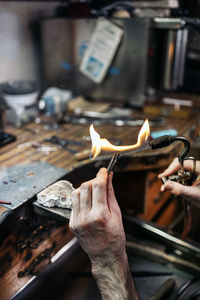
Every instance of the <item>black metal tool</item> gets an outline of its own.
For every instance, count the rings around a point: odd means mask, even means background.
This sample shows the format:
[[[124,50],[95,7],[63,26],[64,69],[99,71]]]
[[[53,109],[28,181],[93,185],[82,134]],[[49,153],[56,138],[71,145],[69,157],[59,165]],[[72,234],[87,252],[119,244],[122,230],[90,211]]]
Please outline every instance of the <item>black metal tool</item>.
[[[107,169],[108,171],[108,176],[110,174],[119,157],[119,153],[115,153],[112,157],[110,161]]]
[[[185,185],[192,185],[196,178],[196,159],[193,157],[187,157],[186,155],[189,153],[190,149],[190,143],[188,139],[184,137],[180,136],[167,136],[167,135],[154,140],[149,141],[151,142],[150,143],[152,150],[165,147],[171,144],[176,141],[181,141],[184,145],[184,147],[180,154],[179,153],[178,159],[181,167],[177,175],[175,175],[167,177],[163,177],[162,180],[164,184],[167,180],[173,180]],[[189,232],[191,228],[191,203],[186,199],[184,199],[184,206],[185,214],[184,227],[182,233],[182,238],[184,239]],[[192,172],[189,171],[184,169],[184,160],[189,160],[187,159],[193,160],[193,168]]]
[[[183,166],[183,162],[187,154],[189,153],[190,149],[190,143],[188,139],[184,137],[180,136],[174,136],[166,135],[159,138],[150,140],[150,143],[152,150],[157,149],[159,149],[168,146],[174,142],[178,141],[182,141],[180,142],[184,143],[184,147],[180,154],[179,154],[178,158],[181,165],[182,166]]]
[[[58,145],[62,148],[66,150],[67,151],[68,151],[73,154],[76,154],[78,151],[68,146],[68,145],[79,146],[83,146],[84,144],[84,143],[79,141],[67,139],[59,138],[59,137],[54,135],[54,136],[51,137],[44,140],[46,142],[47,142]]]
[[[195,175],[196,167],[196,161],[194,157],[189,157],[185,156],[189,153],[191,147],[188,139],[184,137],[180,136],[169,136],[167,135],[154,140],[151,140],[150,142],[152,150],[162,148],[167,146],[173,143],[174,142],[179,141],[183,143],[184,147],[178,157],[181,167],[177,175],[175,175],[167,177],[163,177],[162,180],[164,184],[167,180],[169,180],[176,181],[185,185],[191,185],[194,181],[196,178],[196,173]],[[185,170],[184,169],[184,160],[189,160],[187,159],[193,160],[194,164],[193,170],[192,172]]]
[[[194,157],[189,157],[185,156],[189,153],[191,146],[189,141],[187,138],[180,136],[173,136],[168,135],[152,140],[151,139],[150,144],[152,150],[162,148],[168,146],[174,142],[179,141],[183,143],[184,147],[181,152],[178,156],[179,164],[180,162],[181,168],[177,175],[172,176],[168,177],[163,177],[162,179],[164,183],[168,180],[171,180],[179,182],[183,184],[188,184],[186,185],[192,184],[192,183],[196,178],[195,172],[196,170],[196,161]],[[189,160],[193,160],[194,164],[193,171],[191,172],[184,170],[184,160]]]
[[[2,132],[0,132],[0,147],[8,144],[15,141],[16,140],[16,136],[13,135],[8,133]]]

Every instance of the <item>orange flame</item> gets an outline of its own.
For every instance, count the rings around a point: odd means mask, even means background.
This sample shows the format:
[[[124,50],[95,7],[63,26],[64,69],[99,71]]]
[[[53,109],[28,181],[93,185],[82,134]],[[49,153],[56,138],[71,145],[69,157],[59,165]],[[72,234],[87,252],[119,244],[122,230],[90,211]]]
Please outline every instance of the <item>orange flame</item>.
[[[95,130],[93,124],[90,127],[90,133],[92,144],[91,155],[94,159],[99,155],[101,151],[110,152],[120,153],[125,152],[131,152],[139,148],[144,145],[150,135],[150,129],[148,120],[146,119],[138,135],[137,143],[133,145],[125,146],[116,146],[110,143],[107,139],[103,138],[100,138],[100,136]]]

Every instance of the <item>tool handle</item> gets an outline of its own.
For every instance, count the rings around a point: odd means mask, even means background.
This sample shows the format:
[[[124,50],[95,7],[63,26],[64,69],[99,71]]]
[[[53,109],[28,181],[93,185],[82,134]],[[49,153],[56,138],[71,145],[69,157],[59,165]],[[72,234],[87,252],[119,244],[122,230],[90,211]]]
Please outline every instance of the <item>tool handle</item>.
[[[174,290],[175,284],[176,283],[174,279],[172,278],[168,279],[159,287],[159,288],[156,292],[149,300],[160,300],[164,299],[164,297]]]
[[[160,137],[152,140],[151,142],[151,146],[152,150],[162,148],[168,146],[172,143],[173,143],[175,138],[174,136],[166,135],[161,137]]]

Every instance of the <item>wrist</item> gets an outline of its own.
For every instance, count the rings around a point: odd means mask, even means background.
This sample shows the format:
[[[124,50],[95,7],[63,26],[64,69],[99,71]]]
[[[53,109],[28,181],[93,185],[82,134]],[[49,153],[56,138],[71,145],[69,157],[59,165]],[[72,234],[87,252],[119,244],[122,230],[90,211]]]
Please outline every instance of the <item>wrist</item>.
[[[139,298],[133,282],[130,270],[127,255],[125,250],[119,256],[115,257],[112,256],[103,260],[102,258],[95,259],[91,260],[92,264],[92,273],[96,281],[100,291],[103,300],[105,299],[108,300],[114,299],[119,300],[131,300],[133,299],[138,300]]]
[[[117,253],[109,253],[103,252],[105,253],[101,256],[90,257],[91,262],[92,266],[92,272],[94,276],[98,276],[98,274],[102,274],[102,269],[104,272],[107,268],[110,272],[113,268],[117,269],[116,268],[122,269],[120,268],[128,265],[128,261],[126,252],[125,250],[120,253],[116,254]]]

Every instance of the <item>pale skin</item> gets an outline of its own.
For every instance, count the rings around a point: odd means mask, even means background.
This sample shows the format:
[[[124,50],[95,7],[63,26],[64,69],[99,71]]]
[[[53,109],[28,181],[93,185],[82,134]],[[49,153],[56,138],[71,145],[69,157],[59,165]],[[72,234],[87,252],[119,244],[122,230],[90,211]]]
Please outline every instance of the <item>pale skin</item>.
[[[91,262],[93,275],[96,281],[103,300],[138,300],[139,298],[133,282],[129,267],[125,246],[126,242],[122,219],[121,212],[115,197],[112,182],[112,173],[108,176],[107,169],[102,168],[94,179],[84,183],[72,193],[72,211],[69,226],[78,239],[82,247],[88,255]]]
[[[191,186],[186,186],[176,182],[172,181],[168,181],[163,185],[161,187],[161,191],[169,191],[173,194],[177,196],[181,196],[192,202],[195,205],[200,207],[200,161],[196,161],[196,172],[197,178],[193,185]],[[158,177],[161,178],[165,176],[169,176],[178,173],[176,172],[180,169],[180,165],[178,160],[177,158],[173,160],[173,161],[165,171],[161,173]],[[185,160],[184,163],[184,169],[191,171],[193,170],[193,162],[190,160]]]

